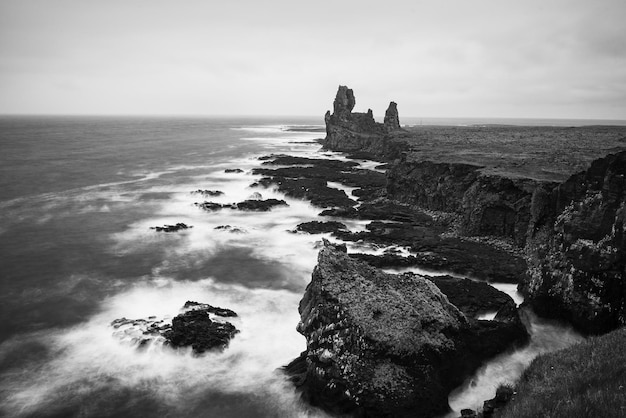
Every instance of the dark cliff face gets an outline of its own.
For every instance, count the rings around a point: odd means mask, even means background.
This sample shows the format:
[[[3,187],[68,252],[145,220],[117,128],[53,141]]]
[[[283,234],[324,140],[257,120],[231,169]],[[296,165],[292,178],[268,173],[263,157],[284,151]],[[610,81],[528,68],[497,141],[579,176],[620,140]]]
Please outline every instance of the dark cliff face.
[[[580,329],[590,333],[602,333],[626,324],[626,151],[594,161],[588,170],[575,175],[551,191],[538,190],[533,197],[533,210],[527,247],[529,270],[529,279],[522,285],[528,300],[538,313],[567,319]]]
[[[390,160],[398,157],[403,149],[403,144],[393,141],[392,137],[397,133],[402,132],[399,121],[397,106],[394,102],[390,103],[385,115],[384,123],[375,122],[371,108],[365,113],[352,112],[356,103],[353,91],[345,86],[339,86],[333,105],[333,113],[327,112],[325,116],[326,130],[327,135],[321,142],[325,149],[347,152],[359,151],[372,153],[383,159]]]
[[[321,251],[309,285],[300,304],[301,319],[297,330],[307,338],[307,349],[298,360],[288,366],[288,371],[300,373],[299,381],[306,397],[310,402],[336,413],[346,413],[360,416],[429,417],[444,413],[448,410],[447,394],[487,357],[502,351],[514,340],[524,341],[527,336],[515,312],[506,314],[512,301],[507,299],[503,305],[502,321],[476,321],[468,318],[452,304],[433,282],[418,275],[389,275],[356,260],[328,244]]]
[[[487,175],[481,172],[482,167],[468,164],[454,163],[436,163],[428,161],[411,161],[405,159],[392,166],[388,172],[387,194],[389,198],[403,202],[417,205],[423,208],[458,214],[460,219],[460,232],[465,235],[509,237],[520,247],[524,247],[530,216],[530,207],[533,191],[544,183],[527,179],[512,179]]]
[[[515,179],[486,175],[480,171],[482,167],[464,164],[401,160],[388,171],[387,196],[392,199],[429,209],[457,213],[459,232],[471,236],[494,236],[512,238],[517,245],[527,251],[528,273],[521,286],[536,313],[568,320],[580,330],[590,333],[602,333],[626,324],[626,248],[624,220],[626,214],[625,203],[626,151],[593,161],[588,170],[574,175],[561,184],[525,179]]]

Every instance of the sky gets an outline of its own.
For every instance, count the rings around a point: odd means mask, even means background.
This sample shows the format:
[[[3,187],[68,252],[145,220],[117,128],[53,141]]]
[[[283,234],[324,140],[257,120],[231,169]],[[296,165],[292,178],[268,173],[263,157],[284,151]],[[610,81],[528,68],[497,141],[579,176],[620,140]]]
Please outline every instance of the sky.
[[[220,115],[323,115],[331,106],[338,84],[354,89],[357,112],[371,108],[379,120],[390,101],[397,101],[400,117],[482,117],[626,119],[626,0],[357,0],[318,1],[256,0],[0,0],[0,114]]]

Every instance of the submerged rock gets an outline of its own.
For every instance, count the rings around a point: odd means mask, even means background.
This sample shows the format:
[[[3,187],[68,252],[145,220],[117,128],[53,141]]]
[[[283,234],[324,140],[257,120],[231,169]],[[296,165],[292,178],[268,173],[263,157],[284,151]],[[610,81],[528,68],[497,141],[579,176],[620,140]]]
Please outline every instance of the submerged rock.
[[[111,326],[116,330],[113,335],[125,341],[137,344],[138,348],[144,348],[153,343],[160,343],[177,348],[191,346],[194,353],[199,354],[212,349],[223,349],[227,347],[229,342],[239,331],[230,323],[210,316],[212,315],[223,317],[237,317],[236,313],[232,310],[195,302],[187,301],[181,310],[185,311],[173,318],[171,324],[162,319],[152,316],[145,319],[134,319],[120,318],[111,322]]]
[[[318,262],[299,308],[301,319],[297,330],[307,338],[307,350],[286,368],[309,402],[335,413],[347,413],[362,416],[429,417],[448,411],[447,394],[488,356],[505,349],[512,341],[490,341],[495,348],[486,353],[477,346],[488,344],[483,338],[484,334],[467,319],[429,279],[415,275],[390,275],[353,259],[328,243],[319,253]]]
[[[233,168],[235,169],[225,169],[224,172],[227,173],[243,173],[244,171],[244,170],[237,168]]]
[[[274,199],[259,200],[255,199],[250,199],[242,202],[237,203],[235,207],[239,210],[250,211],[268,211],[274,207],[283,206],[289,206],[284,200]]]
[[[241,202],[229,204],[222,204],[211,202],[193,203],[197,206],[206,211],[210,211],[210,212],[222,209],[233,209],[245,211],[268,211],[275,207],[282,206],[289,206],[284,200],[274,199],[268,199],[264,200],[256,199],[249,199]]]
[[[296,231],[305,232],[312,234],[319,234],[324,233],[335,232],[341,230],[346,230],[346,225],[340,222],[336,221],[329,221],[325,222],[315,221],[308,222],[304,222],[296,226]]]
[[[198,194],[206,197],[211,196],[211,197],[220,196],[224,194],[224,192],[217,190],[199,189],[190,193],[193,194]]]
[[[189,226],[184,223],[178,223],[174,225],[165,225],[161,227],[157,226],[158,227],[150,227],[150,229],[154,229],[158,232],[175,232],[186,229],[193,228],[193,226]]]

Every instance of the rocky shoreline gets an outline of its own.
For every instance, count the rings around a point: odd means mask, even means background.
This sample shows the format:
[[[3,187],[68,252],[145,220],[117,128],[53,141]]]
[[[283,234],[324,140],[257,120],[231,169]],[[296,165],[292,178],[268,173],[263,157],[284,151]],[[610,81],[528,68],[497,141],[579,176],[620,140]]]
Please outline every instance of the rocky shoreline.
[[[434,416],[448,411],[447,394],[485,360],[526,341],[528,336],[511,298],[485,283],[451,277],[431,278],[412,274],[389,275],[374,267],[416,267],[464,274],[480,280],[517,283],[528,304],[539,314],[567,321],[585,333],[603,333],[626,324],[626,251],[626,152],[624,131],[608,129],[602,133],[618,144],[615,153],[594,161],[588,169],[561,181],[561,167],[534,175],[519,175],[529,166],[495,166],[491,160],[458,161],[458,148],[447,163],[439,157],[425,158],[423,146],[431,139],[400,127],[396,103],[391,102],[382,124],[374,121],[372,112],[352,113],[356,101],[351,89],[340,85],[331,111],[326,114],[326,137],[320,141],[325,149],[365,156],[388,164],[385,178],[364,171],[351,161],[316,160],[270,155],[264,165],[280,164],[282,168],[254,170],[265,177],[258,184],[275,187],[292,197],[305,198],[324,210],[320,214],[333,220],[298,225],[297,233],[327,233],[344,242],[387,248],[383,253],[345,253],[327,241],[300,305],[301,321],[297,328],[307,339],[307,351],[285,368],[308,401],[330,412],[355,416]],[[369,220],[365,231],[351,232],[345,228],[344,219]],[[330,181],[357,188],[348,196],[344,191],[327,186]],[[497,311],[493,321],[477,320],[478,315],[487,311]]]

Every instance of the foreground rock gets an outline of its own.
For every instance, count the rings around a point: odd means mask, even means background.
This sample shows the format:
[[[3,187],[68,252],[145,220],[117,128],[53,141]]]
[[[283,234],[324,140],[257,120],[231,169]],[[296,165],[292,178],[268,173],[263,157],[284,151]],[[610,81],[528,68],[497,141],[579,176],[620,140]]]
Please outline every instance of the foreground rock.
[[[493,321],[469,321],[429,279],[415,275],[390,275],[356,261],[327,243],[318,256],[318,262],[299,308],[301,319],[297,330],[307,338],[307,350],[286,368],[308,401],[334,413],[345,413],[364,416],[429,417],[448,411],[447,396],[450,390],[456,386],[487,357],[505,349],[512,341],[496,333],[489,334],[473,324]]]
[[[196,302],[187,301],[183,307],[183,312],[172,319],[171,324],[164,320],[151,317],[144,319],[132,319],[122,318],[114,320],[110,325],[116,330],[113,335],[121,339],[142,348],[155,343],[159,343],[177,348],[182,347],[191,347],[194,353],[199,354],[209,350],[226,348],[229,342],[239,331],[230,323],[214,317],[236,317],[237,315],[234,311]]]

